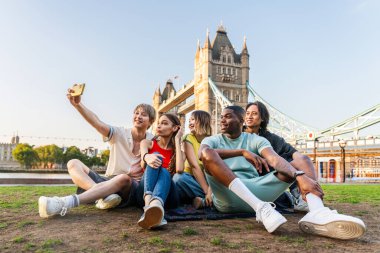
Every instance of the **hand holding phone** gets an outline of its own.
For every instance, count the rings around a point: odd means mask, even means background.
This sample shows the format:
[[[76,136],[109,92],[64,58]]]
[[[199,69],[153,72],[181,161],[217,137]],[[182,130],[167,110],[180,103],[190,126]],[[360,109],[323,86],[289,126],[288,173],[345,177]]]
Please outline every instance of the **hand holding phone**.
[[[74,97],[81,96],[83,94],[85,86],[85,83],[80,83],[82,84],[74,84],[72,88],[71,89],[70,95]]]

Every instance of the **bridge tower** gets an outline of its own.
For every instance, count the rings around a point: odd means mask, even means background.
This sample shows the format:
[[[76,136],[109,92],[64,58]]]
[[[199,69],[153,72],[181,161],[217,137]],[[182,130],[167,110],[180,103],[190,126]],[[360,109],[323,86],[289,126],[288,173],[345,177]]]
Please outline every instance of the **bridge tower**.
[[[216,99],[210,87],[208,78],[210,77],[224,96],[230,100],[233,104],[241,106],[244,108],[248,100],[248,90],[246,85],[249,80],[249,56],[245,37],[241,53],[237,54],[229,39],[225,28],[221,24],[217,30],[216,35],[212,43],[210,43],[208,32],[202,49],[198,43],[194,63],[194,81],[195,109],[205,110],[212,114],[212,123],[215,132],[219,126],[217,119],[218,119],[222,108],[218,105],[216,108]]]
[[[234,104],[244,107],[247,103],[248,99],[248,92],[247,84],[249,80],[249,56],[245,37],[241,53],[236,53],[235,49],[232,45],[227,35],[226,29],[221,24],[217,30],[215,38],[210,43],[209,33],[207,30],[206,39],[202,48],[198,40],[194,62],[194,76],[192,80],[177,92],[167,83],[165,88],[162,93],[158,88],[153,96],[153,104],[158,113],[173,112],[180,114],[182,120],[184,119],[183,115],[193,110],[203,110],[209,112],[212,116],[212,124],[214,133],[218,132],[219,126],[218,121],[222,108],[218,103],[209,83],[209,77],[224,96]],[[189,98],[194,94],[194,99],[189,102]]]

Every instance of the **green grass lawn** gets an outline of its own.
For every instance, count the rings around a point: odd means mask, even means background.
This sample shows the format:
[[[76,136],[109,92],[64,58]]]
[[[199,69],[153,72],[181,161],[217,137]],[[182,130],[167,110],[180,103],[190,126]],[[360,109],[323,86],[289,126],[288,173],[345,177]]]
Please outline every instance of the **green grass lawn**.
[[[76,188],[72,186],[5,186],[0,188],[0,208],[12,209],[16,211],[22,209],[37,210],[37,200],[39,196],[63,196],[71,194],[75,191]],[[326,184],[322,186],[325,193],[325,202],[332,202],[356,204],[363,203],[376,204],[374,205],[380,204],[380,185],[328,185]]]
[[[344,203],[357,204],[361,203],[376,204],[376,205],[380,204],[380,185],[345,185],[342,184],[338,185],[322,185],[325,195],[324,200],[327,202],[333,202]]]
[[[7,233],[14,233],[7,237],[4,244],[0,246],[0,253],[3,249],[8,252],[72,252],[76,251],[89,252],[107,252],[114,244],[121,245],[130,251],[153,252],[198,252],[202,250],[205,244],[210,250],[223,251],[241,251],[264,252],[283,244],[292,246],[295,252],[303,250],[307,252],[321,245],[325,251],[338,247],[341,251],[347,248],[345,242],[309,237],[299,234],[297,227],[294,233],[288,234],[284,233],[279,236],[271,237],[272,244],[261,244],[260,240],[256,241],[236,239],[231,239],[228,235],[239,234],[239,238],[249,238],[250,233],[255,233],[256,238],[263,238],[262,229],[256,226],[256,222],[238,222],[234,224],[227,220],[221,222],[209,221],[201,221],[197,223],[185,222],[181,228],[173,224],[170,232],[165,230],[159,231],[141,231],[135,226],[123,226],[119,229],[110,231],[102,228],[110,220],[101,216],[101,212],[97,212],[98,222],[91,231],[100,236],[91,237],[91,240],[100,240],[94,247],[86,241],[80,241],[81,249],[73,248],[69,239],[55,235],[46,236],[46,227],[57,229],[54,224],[60,222],[60,218],[56,220],[39,219],[37,214],[38,208],[38,196],[63,196],[75,193],[76,187],[72,186],[5,186],[0,188],[0,213],[7,213],[6,217],[0,217],[0,233],[4,238]],[[325,201],[328,206],[338,203],[353,215],[367,219],[369,226],[378,223],[378,217],[380,202],[380,185],[361,185],[357,184],[349,185],[331,185],[325,184],[321,186],[325,192]],[[373,229],[368,231],[366,240],[351,242],[350,247],[354,247],[352,252],[363,247],[373,253],[372,241],[378,241],[377,232]],[[94,205],[84,205],[78,208],[80,212],[87,211],[94,211]],[[89,231],[86,225],[90,222],[89,218],[86,222],[76,219],[83,227],[83,231]],[[298,219],[295,215],[288,218],[293,221]],[[171,233],[181,236],[174,240]],[[128,224],[128,219],[124,219],[124,223]],[[36,235],[31,231],[39,231]],[[290,221],[288,228],[292,226]],[[209,234],[213,229],[214,233]]]
[[[0,209],[4,208],[11,209],[15,210],[15,211],[23,209],[32,210],[32,209],[37,210],[38,203],[37,202],[38,197],[43,195],[48,196],[63,196],[71,194],[75,191],[76,188],[71,186],[70,187],[66,186],[5,186],[0,188]]]

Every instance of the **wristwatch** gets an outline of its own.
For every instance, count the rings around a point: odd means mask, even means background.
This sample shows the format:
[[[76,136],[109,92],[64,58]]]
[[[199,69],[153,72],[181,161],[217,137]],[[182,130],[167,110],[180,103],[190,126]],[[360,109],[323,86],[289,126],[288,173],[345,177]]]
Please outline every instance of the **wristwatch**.
[[[299,171],[301,170],[294,172],[293,177],[295,180],[298,176],[303,175],[306,173],[303,171]]]

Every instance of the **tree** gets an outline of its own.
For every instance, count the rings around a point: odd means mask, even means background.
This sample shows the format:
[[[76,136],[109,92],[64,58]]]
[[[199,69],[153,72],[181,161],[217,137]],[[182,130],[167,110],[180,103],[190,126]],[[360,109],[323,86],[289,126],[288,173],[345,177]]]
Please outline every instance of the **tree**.
[[[53,165],[62,163],[63,159],[63,153],[62,149],[57,146],[53,144],[52,145],[48,145],[39,147],[34,150],[38,153],[39,160],[42,164],[44,168],[52,168]]]
[[[87,160],[87,156],[82,153],[78,147],[74,146],[69,146],[63,156],[63,162],[66,163],[70,160],[75,159],[81,160],[82,162],[86,164]]]
[[[35,164],[38,160],[38,156],[36,151],[33,148],[33,147],[28,144],[24,143],[26,144],[18,144],[12,152],[13,157],[22,165],[26,167],[27,168],[31,168],[31,166]]]
[[[102,165],[106,165],[108,163],[110,155],[110,150],[108,149],[106,150],[104,150],[101,154],[101,162],[104,164]]]
[[[89,161],[88,166],[92,167],[90,166],[104,166],[104,164],[102,162],[100,157],[95,156],[93,157],[89,157],[88,161],[88,163]]]

